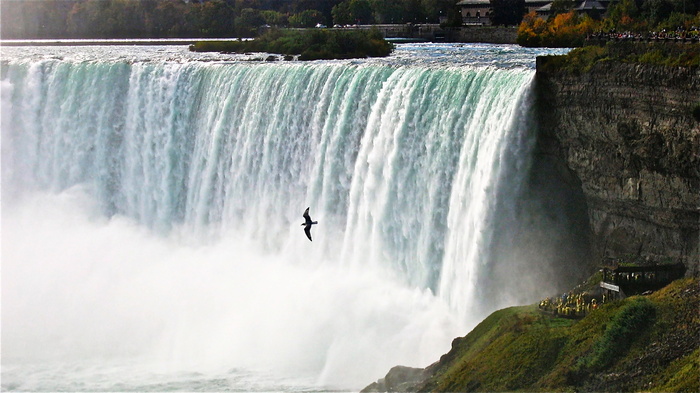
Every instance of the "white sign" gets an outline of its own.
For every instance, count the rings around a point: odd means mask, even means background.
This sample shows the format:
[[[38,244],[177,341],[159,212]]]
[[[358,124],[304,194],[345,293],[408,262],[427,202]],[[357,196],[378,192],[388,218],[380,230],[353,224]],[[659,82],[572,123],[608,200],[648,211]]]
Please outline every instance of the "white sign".
[[[620,292],[620,290],[619,286],[611,284],[604,282],[600,282],[600,287],[613,291],[618,292]]]

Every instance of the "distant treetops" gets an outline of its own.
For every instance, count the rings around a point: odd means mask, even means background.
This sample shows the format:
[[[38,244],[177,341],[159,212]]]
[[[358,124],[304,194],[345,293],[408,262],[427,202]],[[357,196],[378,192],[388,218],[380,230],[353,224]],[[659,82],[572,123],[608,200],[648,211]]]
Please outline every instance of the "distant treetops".
[[[71,38],[159,38],[250,37],[257,36],[261,28],[273,27],[306,28],[317,26],[394,23],[437,23],[445,20],[453,24],[462,24],[454,0],[60,0],[33,0],[29,1],[0,1],[0,33],[4,39]]]

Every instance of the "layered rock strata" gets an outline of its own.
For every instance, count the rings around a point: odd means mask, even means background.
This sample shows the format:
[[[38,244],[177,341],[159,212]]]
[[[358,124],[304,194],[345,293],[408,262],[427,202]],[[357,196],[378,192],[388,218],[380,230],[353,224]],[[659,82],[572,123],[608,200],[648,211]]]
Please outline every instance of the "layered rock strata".
[[[698,246],[700,233],[700,68],[670,67],[607,61],[597,63],[587,72],[577,73],[546,66],[550,58],[538,58],[537,89],[537,108],[541,125],[539,151],[560,156],[565,167],[580,181],[587,205],[592,247],[595,260],[615,259],[662,262],[682,261],[688,268],[688,274],[698,274],[700,267]]]

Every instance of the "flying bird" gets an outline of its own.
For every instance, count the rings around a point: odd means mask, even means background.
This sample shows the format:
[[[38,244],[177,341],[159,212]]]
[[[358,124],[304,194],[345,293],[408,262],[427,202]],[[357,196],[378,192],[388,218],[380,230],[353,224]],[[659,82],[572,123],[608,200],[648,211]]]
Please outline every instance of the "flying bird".
[[[312,240],[311,233],[311,229],[312,225],[317,224],[319,223],[316,221],[312,221],[309,214],[309,208],[308,206],[303,215],[305,222],[301,224],[304,228],[306,235],[311,242]]]

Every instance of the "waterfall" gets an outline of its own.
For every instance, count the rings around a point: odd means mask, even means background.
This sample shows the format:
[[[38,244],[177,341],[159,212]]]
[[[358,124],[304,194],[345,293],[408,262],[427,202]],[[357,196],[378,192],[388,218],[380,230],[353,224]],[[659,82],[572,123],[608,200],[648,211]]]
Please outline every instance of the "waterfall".
[[[130,283],[153,293],[133,302],[146,309],[160,307],[157,299],[175,294],[157,284],[159,276],[177,275],[176,283],[195,276],[204,281],[201,286],[188,282],[185,291],[216,293],[217,300],[184,297],[198,310],[192,321],[169,331],[171,304],[148,328],[174,340],[191,333],[199,336],[165,352],[172,355],[201,344],[200,322],[239,324],[221,294],[236,296],[247,292],[260,308],[282,314],[261,316],[246,304],[231,308],[260,318],[258,328],[240,327],[240,337],[228,337],[226,329],[212,334],[233,346],[247,346],[245,335],[277,335],[274,325],[287,324],[289,331],[307,331],[296,338],[324,353],[303,364],[331,380],[346,371],[347,359],[330,364],[336,354],[377,347],[377,339],[414,361],[425,361],[447,349],[431,344],[462,332],[489,311],[535,294],[505,294],[501,299],[483,299],[479,288],[504,277],[493,277],[495,223],[518,198],[527,173],[531,146],[527,96],[534,74],[531,69],[362,62],[264,63],[175,61],[110,61],[43,58],[30,61],[2,61],[2,179],[4,203],[13,204],[35,194],[63,196],[58,204],[95,205],[85,219],[103,228],[113,225],[128,227],[137,234],[118,238],[145,248],[145,263],[127,264],[125,275],[133,274],[154,284]],[[416,349],[385,337],[412,336],[422,328],[420,359],[409,356]],[[308,205],[317,224],[313,229],[313,243],[303,235],[301,214]],[[289,317],[294,309],[312,310],[321,321],[311,327],[299,317]],[[158,259],[180,246],[154,246],[163,242],[187,245],[167,266]],[[215,278],[246,274],[258,284],[236,280],[236,290]],[[383,313],[399,321],[384,324],[371,339],[372,320]],[[116,266],[97,267],[85,263],[105,276],[119,270]],[[19,262],[10,262],[6,277],[20,272]],[[374,375],[375,368],[347,374],[351,377]],[[181,262],[182,254],[197,259],[198,266]],[[390,365],[397,359],[388,356],[374,368]],[[343,298],[342,310],[324,302]],[[344,338],[326,331],[352,329]],[[290,358],[308,349],[293,346]],[[432,337],[436,325],[451,327]],[[321,292],[303,295],[307,284]],[[276,299],[261,287],[279,289]],[[211,250],[226,246],[226,258]],[[10,299],[22,290],[10,286]],[[366,315],[349,323],[345,317]],[[345,274],[360,278],[351,284]],[[303,308],[295,302],[316,302]],[[416,313],[427,317],[417,324]],[[252,348],[242,352],[266,351]]]

